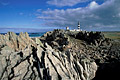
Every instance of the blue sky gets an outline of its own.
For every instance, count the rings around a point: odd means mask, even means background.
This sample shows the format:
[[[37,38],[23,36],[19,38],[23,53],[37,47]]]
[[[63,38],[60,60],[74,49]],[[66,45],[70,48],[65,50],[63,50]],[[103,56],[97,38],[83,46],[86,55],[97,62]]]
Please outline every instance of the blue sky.
[[[0,32],[5,32],[9,31],[18,32],[24,31],[22,32],[29,31],[36,32],[41,31],[57,28],[64,28],[67,26],[68,26],[72,29],[77,27],[77,22],[80,21],[81,23],[81,28],[84,30],[89,30],[97,31],[95,30],[104,31],[120,31],[120,7],[119,9],[120,5],[119,6],[120,1],[118,0],[0,0]]]

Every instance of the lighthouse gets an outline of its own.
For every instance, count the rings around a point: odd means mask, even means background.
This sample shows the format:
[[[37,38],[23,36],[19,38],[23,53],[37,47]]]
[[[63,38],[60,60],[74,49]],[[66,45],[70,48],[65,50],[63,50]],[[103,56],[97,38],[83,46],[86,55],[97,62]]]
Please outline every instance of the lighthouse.
[[[78,22],[78,30],[80,30],[80,22]]]

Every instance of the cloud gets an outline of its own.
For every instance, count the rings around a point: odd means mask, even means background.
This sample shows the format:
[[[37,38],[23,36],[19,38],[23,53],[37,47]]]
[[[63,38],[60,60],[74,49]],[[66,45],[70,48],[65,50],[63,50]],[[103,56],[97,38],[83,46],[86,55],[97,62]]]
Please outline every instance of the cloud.
[[[10,4],[9,2],[1,2],[0,0],[0,5],[6,6]]]
[[[46,2],[49,3],[47,4],[58,6],[60,7],[65,6],[73,6],[79,3],[85,2],[89,0],[51,0]]]
[[[43,9],[38,9],[37,12],[39,12]]]
[[[89,4],[89,8],[94,9],[92,8],[97,8],[99,5],[94,1]]]
[[[20,12],[19,15],[24,15],[24,13],[22,12]]]
[[[45,22],[44,26],[45,25],[55,27],[64,27],[68,26],[72,28],[76,28],[77,26],[77,22],[80,21],[81,23],[81,28],[87,30],[120,30],[120,4],[119,6],[120,1],[118,0],[108,0],[106,1],[102,4],[100,5],[94,1],[91,2],[88,6],[84,7],[80,7],[72,9],[65,9],[67,10],[61,9],[62,10],[57,9],[51,10],[51,9],[44,11],[42,11],[41,15],[38,15],[37,18],[38,19],[44,20]]]

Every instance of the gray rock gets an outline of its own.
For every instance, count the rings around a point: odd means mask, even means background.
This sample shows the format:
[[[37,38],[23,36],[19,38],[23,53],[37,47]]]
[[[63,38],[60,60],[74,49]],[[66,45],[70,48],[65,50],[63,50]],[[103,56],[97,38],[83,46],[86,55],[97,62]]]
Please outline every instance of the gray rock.
[[[118,61],[120,56],[119,53],[119,45],[118,43],[114,44],[110,41],[105,39],[104,38],[101,33],[85,32],[75,32],[73,33],[69,31],[60,30],[56,30],[51,32],[47,32],[45,35],[40,38],[36,38],[32,40],[27,33],[22,33],[18,36],[15,34],[11,32],[5,35],[0,35],[0,80],[50,80],[90,80],[94,79],[94,76],[96,79],[96,72],[102,63],[104,63],[111,60],[115,57],[115,59],[112,63],[118,59]],[[77,38],[79,33],[79,37],[84,35],[84,39],[78,38]],[[93,44],[88,44],[87,40],[88,41],[89,41]],[[91,38],[90,38],[93,34],[95,36]],[[104,66],[101,67],[104,68]]]
[[[22,31],[18,37],[15,33],[11,32],[8,32],[8,33],[4,35],[0,35],[0,47],[8,46],[13,49],[17,51],[25,49],[28,45],[31,45],[36,46],[36,43],[29,37],[28,33],[22,33]]]

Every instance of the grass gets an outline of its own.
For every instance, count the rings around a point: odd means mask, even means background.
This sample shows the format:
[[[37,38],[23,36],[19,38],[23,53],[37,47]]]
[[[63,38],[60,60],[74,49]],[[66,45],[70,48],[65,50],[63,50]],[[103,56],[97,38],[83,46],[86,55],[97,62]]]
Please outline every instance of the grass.
[[[103,32],[103,34],[104,34],[106,38],[115,39],[119,39],[120,41],[120,31],[112,32],[113,31],[109,32]]]

